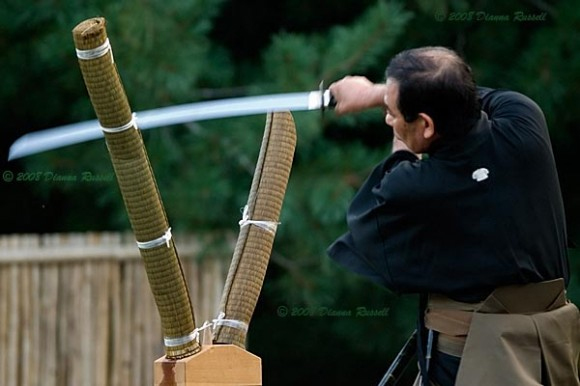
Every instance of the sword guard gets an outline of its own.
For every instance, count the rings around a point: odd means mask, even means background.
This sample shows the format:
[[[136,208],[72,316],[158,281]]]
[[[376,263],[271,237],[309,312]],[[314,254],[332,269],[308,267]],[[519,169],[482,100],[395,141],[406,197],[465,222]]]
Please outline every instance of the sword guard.
[[[320,103],[320,107],[322,114],[327,108],[331,109],[335,107],[336,105],[336,101],[334,97],[331,93],[330,90],[324,88],[324,80],[322,80],[319,85],[319,91],[321,99]]]

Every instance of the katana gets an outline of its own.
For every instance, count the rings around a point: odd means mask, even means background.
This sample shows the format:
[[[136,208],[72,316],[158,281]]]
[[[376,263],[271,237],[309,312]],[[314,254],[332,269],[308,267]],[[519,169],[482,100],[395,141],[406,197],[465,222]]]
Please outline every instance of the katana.
[[[417,331],[414,331],[398,354],[381,380],[378,386],[392,386],[396,385],[404,370],[409,364],[416,353],[417,335]]]
[[[254,115],[265,113],[285,111],[298,111],[321,110],[334,106],[334,99],[328,89],[324,90],[321,83],[320,89],[315,91],[275,94],[233,98],[184,104],[149,110],[135,113],[136,123],[141,130],[214,119]],[[10,147],[8,160],[12,160],[39,153],[89,141],[104,137],[102,128],[97,120],[91,120],[30,133],[18,138]]]

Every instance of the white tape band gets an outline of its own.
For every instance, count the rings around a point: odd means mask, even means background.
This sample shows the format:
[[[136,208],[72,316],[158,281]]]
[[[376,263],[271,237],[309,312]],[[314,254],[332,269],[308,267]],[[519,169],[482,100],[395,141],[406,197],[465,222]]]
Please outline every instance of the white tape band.
[[[126,124],[122,126],[114,128],[108,128],[101,126],[101,130],[104,132],[109,133],[117,133],[125,131],[133,127],[135,127],[135,129],[137,129],[136,118],[136,114],[134,113],[133,112],[131,120]]]
[[[189,334],[181,337],[173,338],[164,337],[164,345],[167,347],[172,347],[181,346],[189,343],[195,340],[199,343],[200,333],[205,330],[211,327],[214,331],[218,326],[225,326],[238,329],[247,332],[248,330],[248,325],[242,321],[231,319],[225,319],[225,313],[221,312],[218,317],[211,322],[205,321],[201,327],[195,329]]]
[[[82,50],[76,49],[76,53],[78,58],[84,60],[90,60],[99,58],[107,54],[111,49],[110,43],[108,37],[103,44],[93,49],[87,50]]]
[[[281,223],[277,222],[260,220],[253,220],[249,219],[248,210],[248,206],[246,205],[243,210],[243,214],[242,218],[239,222],[240,228],[249,225],[254,225],[259,227],[273,234],[276,234],[277,226]]]
[[[225,319],[225,313],[221,312],[217,318],[213,320],[213,326],[214,329],[219,326],[224,326],[233,328],[247,332],[249,327],[245,322],[239,320],[231,319]]]
[[[172,347],[181,346],[186,344],[196,339],[196,332],[198,336],[199,335],[198,331],[194,330],[193,332],[185,336],[176,338],[170,338],[164,337],[164,345],[167,347]]]
[[[172,238],[171,228],[168,228],[168,229],[164,235],[160,237],[150,241],[144,242],[140,242],[138,241],[136,242],[140,250],[141,249],[151,249],[155,248],[164,244],[166,244],[169,249],[170,245],[170,241]]]

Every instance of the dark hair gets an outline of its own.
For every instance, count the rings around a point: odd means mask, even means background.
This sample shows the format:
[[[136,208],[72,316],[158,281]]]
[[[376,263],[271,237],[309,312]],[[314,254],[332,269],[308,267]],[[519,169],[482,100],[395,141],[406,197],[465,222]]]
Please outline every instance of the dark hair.
[[[468,132],[480,115],[480,107],[476,89],[476,85],[470,67],[453,51],[443,47],[426,47],[403,51],[396,55],[391,61],[386,71],[387,77],[397,81],[399,89],[398,107],[407,123],[416,120],[419,113],[425,113],[433,119],[436,132],[444,138],[456,138]]]

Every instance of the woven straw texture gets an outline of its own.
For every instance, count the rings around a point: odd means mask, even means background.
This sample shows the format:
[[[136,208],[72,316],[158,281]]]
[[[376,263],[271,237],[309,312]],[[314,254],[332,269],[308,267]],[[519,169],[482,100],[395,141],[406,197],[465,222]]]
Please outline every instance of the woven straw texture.
[[[248,217],[252,220],[278,222],[292,165],[296,141],[295,125],[292,116],[288,111],[268,115],[259,157],[248,200]],[[241,228],[226,281],[221,303],[221,311],[225,313],[225,318],[241,321],[249,325],[263,284],[272,249],[275,234],[255,225],[248,225]],[[213,342],[217,344],[234,344],[245,349],[246,331],[223,325],[216,328]]]
[[[166,215],[140,132],[134,125],[127,130],[114,133],[105,133],[106,142],[131,224],[137,240],[143,242],[154,240],[165,234],[169,227]],[[164,336],[171,339],[180,338],[191,334],[195,328],[195,320],[182,268],[172,239],[168,246],[164,244],[152,249],[140,249],[149,281],[160,315]],[[104,56],[94,59],[79,59],[80,68],[92,103],[100,124],[106,128],[116,128],[128,124],[132,118],[132,113],[110,50]],[[90,50],[102,45],[107,38],[105,18],[93,18],[82,22],[73,29],[73,36],[76,48],[80,50]],[[194,340],[178,346],[165,347],[166,356],[173,359],[182,358],[192,355],[201,349],[198,342]]]

